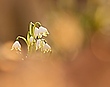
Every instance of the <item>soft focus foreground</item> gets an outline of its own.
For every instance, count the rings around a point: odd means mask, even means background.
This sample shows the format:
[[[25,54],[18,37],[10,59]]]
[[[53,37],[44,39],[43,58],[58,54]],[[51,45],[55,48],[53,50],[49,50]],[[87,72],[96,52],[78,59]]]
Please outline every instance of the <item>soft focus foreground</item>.
[[[64,0],[49,0],[48,1],[42,0],[25,0],[21,1],[17,0],[9,0],[8,2],[5,0],[0,0],[0,28],[1,32],[0,33],[1,37],[0,38],[0,87],[110,87],[110,30],[109,9],[110,1],[108,0]],[[30,21],[37,21],[41,22],[44,26],[48,28],[50,35],[46,39],[50,44],[52,48],[52,54],[48,53],[44,54],[39,52],[39,51],[32,55],[26,58],[27,52],[26,44],[21,40],[20,41],[22,44],[22,53],[20,54],[15,51],[10,50],[13,43],[15,39],[19,34],[25,36],[28,29],[28,25]]]

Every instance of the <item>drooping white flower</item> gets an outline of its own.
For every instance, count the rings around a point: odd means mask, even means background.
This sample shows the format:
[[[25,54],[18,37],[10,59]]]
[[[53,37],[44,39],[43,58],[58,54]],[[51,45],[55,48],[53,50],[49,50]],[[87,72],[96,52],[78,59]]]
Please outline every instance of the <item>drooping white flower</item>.
[[[39,30],[36,26],[35,29],[34,33],[35,39],[39,34]]]
[[[45,44],[45,40],[43,39],[38,39],[36,43],[36,50],[39,49],[41,49],[42,50]]]
[[[13,45],[12,46],[11,50],[15,50],[14,49],[18,51],[21,51],[21,43],[20,45],[19,41],[15,41]]]
[[[51,47],[46,43],[44,39],[38,39],[36,43],[36,50],[41,49],[41,51],[45,53],[46,52],[51,52]]]
[[[43,52],[46,53],[44,52],[49,52],[50,51],[51,53],[51,47],[46,43],[45,43],[42,49]]]
[[[36,43],[36,50],[40,48],[41,46],[40,47],[41,43],[41,39],[38,39]]]
[[[32,35],[30,38],[30,43],[33,43],[34,39]]]
[[[39,33],[40,37],[45,36],[45,37],[49,34],[48,30],[44,27],[40,26],[39,29]]]

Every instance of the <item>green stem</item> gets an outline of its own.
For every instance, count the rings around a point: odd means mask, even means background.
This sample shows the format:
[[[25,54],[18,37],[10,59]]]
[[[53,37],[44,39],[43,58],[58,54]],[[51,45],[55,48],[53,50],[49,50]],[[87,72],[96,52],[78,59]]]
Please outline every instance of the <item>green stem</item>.
[[[29,50],[28,52],[31,54],[36,52],[36,44],[34,43],[32,44],[31,44],[28,46]]]
[[[41,23],[40,22],[36,22],[35,24],[36,25],[34,26],[39,28],[41,25]]]
[[[23,36],[19,36],[15,39],[17,40],[21,39],[24,40],[27,45],[28,45],[28,43],[26,39],[27,38],[21,37]]]
[[[25,41],[24,42],[27,44],[28,54],[30,51],[30,47],[29,42],[26,40],[27,39],[21,36],[19,36],[15,39],[17,40],[21,39]]]
[[[29,28],[30,34],[31,35],[33,36],[34,34],[34,25],[35,27],[34,23],[30,22]]]

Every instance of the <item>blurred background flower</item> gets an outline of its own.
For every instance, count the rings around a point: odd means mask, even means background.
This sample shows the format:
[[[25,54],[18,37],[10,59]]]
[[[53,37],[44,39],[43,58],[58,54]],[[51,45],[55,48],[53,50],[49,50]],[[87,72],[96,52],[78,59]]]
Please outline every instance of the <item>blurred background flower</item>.
[[[57,87],[110,87],[110,19],[110,10],[109,12],[110,4],[110,0],[54,0],[0,0],[0,43],[0,87]],[[34,22],[39,21],[43,26],[47,28],[50,34],[46,39],[52,48],[52,54],[42,54],[38,52],[34,55],[26,59],[26,58],[22,61],[26,54],[26,44],[21,40],[22,45],[23,49],[22,54],[19,54],[14,51],[10,51],[12,45],[18,35],[26,36],[29,26],[28,26],[30,21]]]

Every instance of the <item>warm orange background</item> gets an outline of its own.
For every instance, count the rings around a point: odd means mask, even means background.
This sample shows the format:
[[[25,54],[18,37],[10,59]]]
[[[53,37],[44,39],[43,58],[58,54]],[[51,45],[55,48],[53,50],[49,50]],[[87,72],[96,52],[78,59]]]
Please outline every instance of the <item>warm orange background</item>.
[[[110,4],[110,0],[0,0],[0,87],[110,87],[110,10],[109,12]],[[50,34],[46,39],[52,48],[52,54],[46,54],[38,53],[34,54],[28,58],[25,59],[26,52],[26,47],[25,43],[21,40],[20,41],[22,45],[22,54],[20,55],[14,51],[10,51],[12,45],[15,39],[19,35],[26,36],[27,31],[28,27],[30,21],[34,22],[39,21],[42,25],[46,27],[50,33]],[[21,59],[25,58],[24,60]]]

